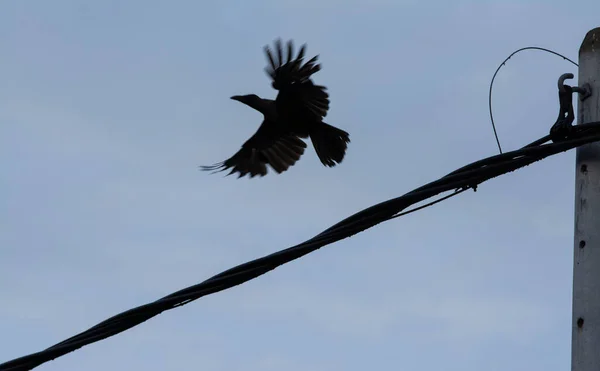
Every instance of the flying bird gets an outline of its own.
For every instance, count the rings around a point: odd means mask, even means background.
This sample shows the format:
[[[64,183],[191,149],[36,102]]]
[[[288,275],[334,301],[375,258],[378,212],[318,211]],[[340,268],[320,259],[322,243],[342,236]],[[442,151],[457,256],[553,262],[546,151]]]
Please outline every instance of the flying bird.
[[[323,122],[330,105],[327,87],[313,84],[311,76],[320,70],[321,66],[317,63],[318,55],[303,64],[306,44],[302,45],[296,57],[294,57],[293,41],[287,41],[287,54],[285,60],[281,39],[274,41],[275,51],[265,45],[264,50],[269,63],[265,70],[272,81],[272,86],[278,93],[275,100],[261,98],[254,94],[232,96],[231,99],[241,102],[263,114],[263,122],[257,130],[241,147],[234,155],[222,162],[209,166],[201,166],[202,170],[217,172],[231,169],[228,175],[238,172],[238,179],[248,174],[250,178],[258,175],[263,176],[267,174],[267,164],[278,173],[286,171],[298,161],[303,154],[307,145],[302,139],[310,138],[318,158],[324,166],[332,167],[343,161],[349,141],[349,134],[345,131]]]

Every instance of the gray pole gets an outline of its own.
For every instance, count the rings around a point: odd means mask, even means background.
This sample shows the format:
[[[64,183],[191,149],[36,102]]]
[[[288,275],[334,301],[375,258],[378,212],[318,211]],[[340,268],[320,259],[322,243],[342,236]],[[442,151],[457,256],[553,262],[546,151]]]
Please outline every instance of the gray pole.
[[[593,143],[577,148],[576,153],[576,168],[574,254],[572,341],[572,371],[600,371],[600,143]],[[588,83],[591,88],[591,96],[582,102],[578,98],[578,94],[574,94],[578,107],[578,124],[600,121],[600,28],[596,28],[586,34],[579,51],[579,68],[578,87]]]

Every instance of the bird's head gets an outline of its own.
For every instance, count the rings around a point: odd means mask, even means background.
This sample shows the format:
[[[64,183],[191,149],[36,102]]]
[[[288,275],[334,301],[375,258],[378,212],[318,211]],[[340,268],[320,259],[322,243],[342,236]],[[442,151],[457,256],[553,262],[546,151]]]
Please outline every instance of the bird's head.
[[[238,101],[264,114],[267,112],[269,103],[255,94],[250,94],[248,95],[240,95],[232,96],[231,99]]]

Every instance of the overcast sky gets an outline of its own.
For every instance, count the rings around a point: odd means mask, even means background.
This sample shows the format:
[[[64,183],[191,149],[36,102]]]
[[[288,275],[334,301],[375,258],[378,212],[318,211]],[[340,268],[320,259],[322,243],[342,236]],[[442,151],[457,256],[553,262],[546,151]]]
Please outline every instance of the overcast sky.
[[[196,283],[233,266],[302,242],[342,219],[373,204],[400,195],[468,163],[497,153],[486,105],[489,81],[498,64],[516,48],[533,45],[551,48],[575,60],[585,32],[599,25],[600,1],[394,1],[390,0],[118,1],[1,1],[0,7],[0,363],[44,349],[118,313]],[[149,370],[346,371],[378,369],[488,371],[568,370],[570,365],[574,179],[574,150],[482,184],[478,189],[326,247],[245,284],[164,313],[131,330],[83,348],[39,367],[46,371]],[[344,163],[332,169],[321,166],[310,144],[302,159],[286,173],[251,179],[211,175],[196,168],[227,159],[259,127],[260,114],[228,97],[252,92],[271,99],[276,94],[262,68],[267,64],[261,48],[278,37],[308,44],[307,55],[319,54],[323,69],[314,79],[329,88],[331,100],[328,122],[349,132],[352,139]],[[528,50],[512,58],[498,76],[494,90],[494,113],[504,150],[515,149],[548,133],[558,113],[556,78],[576,68],[554,55]]]

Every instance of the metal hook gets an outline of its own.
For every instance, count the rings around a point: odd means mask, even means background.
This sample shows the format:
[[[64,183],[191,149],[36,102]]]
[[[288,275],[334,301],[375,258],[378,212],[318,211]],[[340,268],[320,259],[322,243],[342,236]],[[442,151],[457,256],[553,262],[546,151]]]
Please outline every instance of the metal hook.
[[[575,76],[571,73],[565,73],[560,76],[558,80],[558,88],[559,92],[564,93],[566,92],[564,81],[567,79],[573,79],[574,77]]]
[[[572,87],[572,92],[578,93],[580,100],[582,101],[586,99],[591,96],[591,88],[590,84],[586,83],[581,87],[576,86]],[[574,75],[571,73],[565,73],[559,77],[558,82],[558,88],[559,92],[564,93],[566,92],[564,81],[567,79],[573,79]]]
[[[572,101],[572,96],[575,89],[568,85],[564,84],[566,79],[571,79],[575,76],[571,73],[565,73],[558,78],[559,101],[560,105],[558,118],[550,130],[550,136],[553,142],[557,142],[568,138],[572,130],[572,123],[574,122],[575,118]]]

